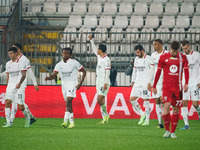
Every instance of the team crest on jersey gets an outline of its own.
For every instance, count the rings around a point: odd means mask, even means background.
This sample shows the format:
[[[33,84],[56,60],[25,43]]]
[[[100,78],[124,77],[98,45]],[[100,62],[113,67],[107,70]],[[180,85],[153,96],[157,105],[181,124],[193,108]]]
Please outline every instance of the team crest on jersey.
[[[164,101],[167,101],[167,96],[164,96]]]
[[[170,70],[171,73],[176,73],[178,69],[179,68],[175,65],[171,65],[169,70]]]

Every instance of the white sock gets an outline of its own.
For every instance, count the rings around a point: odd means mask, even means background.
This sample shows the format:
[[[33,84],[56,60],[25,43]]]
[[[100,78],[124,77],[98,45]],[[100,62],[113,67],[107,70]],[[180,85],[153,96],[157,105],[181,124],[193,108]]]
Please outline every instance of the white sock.
[[[188,116],[188,108],[187,107],[183,107],[182,106],[181,111],[185,125],[188,125],[189,127]]]
[[[70,113],[69,121],[71,123],[69,124],[74,123],[73,113]]]
[[[10,122],[13,122],[15,118],[16,113],[18,108],[18,104],[14,102],[15,103],[12,103],[11,113],[10,118]]]
[[[162,124],[162,112],[161,105],[160,104],[156,104],[156,112],[159,124]]]
[[[196,110],[200,118],[200,105]]]
[[[144,101],[144,105],[145,109],[146,117],[145,121],[148,122],[149,122],[150,114],[150,105],[149,101]]]
[[[102,118],[104,118],[104,116],[108,116],[107,109],[106,110],[106,105],[105,104],[101,106],[100,105],[101,115],[102,113]]]
[[[34,117],[31,112],[27,104],[24,103],[24,107],[28,110],[29,110],[30,116],[30,118],[33,118]]]
[[[138,102],[136,101],[138,100],[133,100],[135,101],[130,101],[133,107],[137,114],[141,114],[139,115],[142,116],[144,115],[144,113],[141,108]]]
[[[70,112],[66,111],[64,117],[64,122],[68,122],[68,120],[70,116]]]
[[[10,124],[10,108],[5,108],[5,113],[7,124]]]
[[[24,115],[26,120],[30,120],[30,111],[26,109],[26,106],[24,110],[25,111],[22,111]]]

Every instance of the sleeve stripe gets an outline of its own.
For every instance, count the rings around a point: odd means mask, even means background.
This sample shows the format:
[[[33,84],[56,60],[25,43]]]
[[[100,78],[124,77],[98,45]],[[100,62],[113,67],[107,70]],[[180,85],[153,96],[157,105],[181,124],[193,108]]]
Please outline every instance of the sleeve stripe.
[[[83,66],[78,70],[80,71],[83,67]]]
[[[158,67],[157,69],[163,69],[159,67]]]
[[[107,68],[104,70],[110,70],[112,68]]]
[[[150,64],[153,65],[155,64]]]
[[[23,71],[27,71],[27,69],[23,69],[25,70],[20,70]]]
[[[59,72],[55,70],[54,70],[54,72]]]
[[[32,68],[30,67],[26,68],[28,69]]]
[[[184,69],[190,68],[188,67],[184,67]]]

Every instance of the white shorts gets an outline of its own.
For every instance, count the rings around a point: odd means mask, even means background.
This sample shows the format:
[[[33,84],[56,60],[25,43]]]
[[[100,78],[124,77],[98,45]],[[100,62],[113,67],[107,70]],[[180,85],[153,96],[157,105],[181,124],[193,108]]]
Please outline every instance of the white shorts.
[[[195,101],[199,101],[199,91],[197,87],[195,86],[191,87],[189,86],[188,90],[185,94],[185,92],[183,92],[183,100],[190,100]]]
[[[11,101],[21,105],[24,105],[25,97],[25,89],[23,88],[17,89],[13,86],[8,86],[6,90],[6,99],[10,99]]]
[[[74,83],[75,84],[63,85],[62,86],[62,90],[63,96],[66,102],[67,98],[68,97],[74,97],[75,99],[76,95],[76,84]]]
[[[96,85],[97,95],[101,95],[106,96],[109,90],[110,86],[108,83],[107,88],[108,89],[104,90],[103,91],[104,83],[96,83]]]
[[[147,87],[141,86],[133,86],[130,97],[138,97],[139,98],[140,97],[144,99],[150,99],[150,91],[148,91]]]
[[[161,86],[160,84],[156,86],[157,92],[157,94],[154,94],[152,91],[152,95],[151,98],[158,98],[162,96],[162,84]]]

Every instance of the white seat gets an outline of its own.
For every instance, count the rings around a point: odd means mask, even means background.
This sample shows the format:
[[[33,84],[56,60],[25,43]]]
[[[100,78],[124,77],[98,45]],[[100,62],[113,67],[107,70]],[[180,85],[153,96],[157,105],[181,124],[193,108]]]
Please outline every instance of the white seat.
[[[125,38],[127,41],[136,41],[139,39],[139,35],[138,32],[137,34],[138,30],[137,28],[127,28],[126,31],[127,32]]]
[[[199,1],[197,0],[184,0],[184,2],[191,2],[195,3]]]
[[[38,0],[36,1],[31,1],[31,3],[44,3],[45,0]]]
[[[75,14],[84,15],[86,12],[86,4],[83,2],[77,2],[74,4],[73,11],[71,14]]]
[[[56,12],[56,6],[55,2],[45,2],[44,5],[43,10],[44,8],[43,13],[44,14],[55,14]]]
[[[70,28],[66,27],[64,30],[65,33],[63,35],[63,40],[64,42],[75,41],[76,37],[76,28]]]
[[[163,7],[162,3],[158,2],[153,2],[153,4],[152,2],[150,6],[150,10],[149,14],[152,15],[162,15],[163,11]]]
[[[58,6],[58,10],[57,14],[60,14],[67,15],[71,14],[71,3],[67,2],[60,2]]]
[[[129,27],[132,28],[142,28],[143,26],[143,17],[141,16],[133,16],[132,14]]]
[[[138,2],[135,4],[134,13],[132,14],[137,15],[141,15],[145,16],[147,13],[148,12],[147,3],[142,3]]]
[[[167,0],[153,0],[153,2],[157,2],[166,3],[169,1]]]
[[[165,7],[165,11],[164,15],[177,15],[178,11],[179,11],[178,4],[179,3],[167,3]]]
[[[180,11],[179,15],[190,15],[191,16],[194,12],[194,7],[193,3],[182,3],[181,6],[181,13]]]
[[[190,24],[189,16],[183,16],[179,15],[177,18],[176,22],[176,26],[174,27],[179,28],[187,28],[191,25]]]
[[[112,16],[101,16],[99,22],[99,26],[97,27],[104,28],[108,28],[112,27],[113,23]]]
[[[106,2],[104,6],[104,12],[101,14],[106,15],[115,15],[117,12],[117,7],[116,3],[114,3]]]
[[[107,1],[105,0],[92,0],[92,2],[96,2],[105,3]]]
[[[110,32],[111,32],[110,35],[110,40],[112,41],[116,41],[114,42],[118,41],[122,41],[123,37],[122,30],[122,28],[112,28]],[[118,33],[119,33],[119,34],[118,35]]]
[[[138,1],[136,0],[122,0],[122,2],[129,2],[134,3]]]
[[[187,34],[187,39],[190,41],[199,41],[200,39],[200,28],[189,28],[189,30],[187,30],[191,33],[195,33],[193,34]]]
[[[184,1],[185,0],[169,0],[169,2],[173,2],[180,3]]]
[[[138,2],[149,3],[153,2],[151,1],[153,0],[138,0]]]
[[[119,13],[116,14],[123,15],[130,15],[132,12],[132,4],[130,3],[120,3],[119,9]]]
[[[175,25],[175,17],[173,16],[163,16],[162,20],[162,24],[161,27],[164,28],[173,28]]]
[[[200,28],[200,16],[198,16],[194,15],[192,19],[192,25],[189,27],[196,28]]]
[[[96,27],[95,32],[97,32],[94,36],[94,40],[96,41],[103,42],[101,41],[106,41],[108,37],[107,33],[107,29],[105,28],[97,28]]]
[[[119,28],[126,28],[128,25],[128,20],[127,16],[116,16],[114,23],[114,26],[112,27]]]
[[[62,2],[75,2],[75,0],[62,0]]]
[[[198,4],[197,2],[196,9],[195,15],[200,15],[200,1]]]
[[[159,25],[159,20],[158,16],[150,16],[152,15],[146,17],[146,22],[144,27],[147,28],[157,28]]]
[[[153,32],[154,32],[153,28],[144,28],[140,31],[142,32],[140,35],[140,41],[144,42],[148,42],[150,39],[154,39],[154,37],[155,37]]]
[[[107,2],[113,2],[118,3],[122,1],[120,0],[107,0]]]
[[[91,2],[89,5],[88,12],[87,14],[92,14],[96,15],[101,14],[102,10],[101,5],[101,3],[97,2],[93,3],[95,2]]]
[[[89,41],[89,38],[88,37],[91,33],[91,29],[89,28],[80,28],[79,31],[78,40],[81,41]]]
[[[171,31],[173,32],[171,36],[171,41],[177,40],[175,41],[181,41],[185,40],[185,32],[184,28],[175,28]]]
[[[155,38],[158,39],[162,39],[163,41],[167,41],[171,38],[170,37],[169,31],[170,33],[169,28],[158,28],[157,33]]]
[[[92,0],[77,0],[77,2],[90,2]]]
[[[84,19],[84,25],[81,27],[87,28],[85,27],[90,28],[95,28],[97,25],[97,19],[96,15],[86,15]]]
[[[32,15],[36,15],[40,13],[41,13],[41,4],[37,3],[29,3],[29,4],[28,8],[29,6],[28,11],[26,14]]]
[[[82,24],[82,19],[80,15],[71,15],[69,18],[68,24],[67,27],[74,27],[79,28]]]

